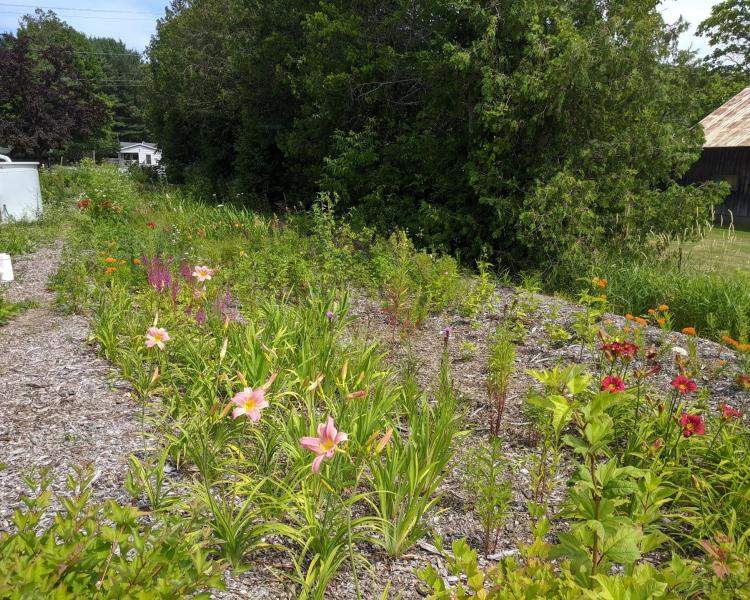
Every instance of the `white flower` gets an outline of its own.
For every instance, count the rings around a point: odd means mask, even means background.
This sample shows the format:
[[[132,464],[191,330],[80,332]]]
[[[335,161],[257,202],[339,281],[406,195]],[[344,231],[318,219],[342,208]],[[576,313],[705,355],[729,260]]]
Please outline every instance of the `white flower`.
[[[676,346],[671,349],[674,354],[686,357],[688,356],[688,351],[681,347],[677,346]]]

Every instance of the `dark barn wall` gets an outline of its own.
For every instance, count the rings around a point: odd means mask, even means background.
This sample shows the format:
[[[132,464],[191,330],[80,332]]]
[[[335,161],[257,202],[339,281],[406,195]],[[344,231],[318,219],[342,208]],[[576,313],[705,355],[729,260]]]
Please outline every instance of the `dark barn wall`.
[[[732,218],[736,224],[750,224],[750,148],[744,147],[733,147],[729,148],[704,148],[701,157],[691,168],[685,178],[688,183],[696,183],[713,180],[723,180],[729,182],[732,187],[732,191],[725,203],[717,208],[717,220],[722,219],[725,224]]]

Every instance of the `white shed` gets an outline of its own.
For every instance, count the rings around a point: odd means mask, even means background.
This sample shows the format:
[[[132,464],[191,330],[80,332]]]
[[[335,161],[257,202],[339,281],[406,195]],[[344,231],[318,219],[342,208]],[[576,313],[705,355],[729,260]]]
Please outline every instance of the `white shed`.
[[[121,165],[126,166],[132,164],[137,164],[145,166],[158,165],[161,159],[161,153],[155,145],[143,141],[141,142],[120,142],[120,150],[118,154],[118,161]]]

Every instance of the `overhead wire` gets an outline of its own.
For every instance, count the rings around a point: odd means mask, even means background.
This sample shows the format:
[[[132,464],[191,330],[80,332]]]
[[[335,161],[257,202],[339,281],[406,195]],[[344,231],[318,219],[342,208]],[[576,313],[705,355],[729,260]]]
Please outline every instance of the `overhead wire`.
[[[102,13],[128,14],[139,15],[147,15],[153,18],[158,18],[158,15],[149,12],[117,9],[99,9],[91,8],[69,7],[46,6],[42,6],[31,4],[0,2],[0,6],[28,9],[61,10],[75,12]]]
[[[58,13],[58,16],[65,19],[93,19],[99,21],[133,21],[152,22],[156,21],[159,17],[128,17],[124,16],[118,17],[106,17],[90,15],[66,14]],[[11,14],[22,15],[28,14],[28,11],[20,10],[3,11]]]

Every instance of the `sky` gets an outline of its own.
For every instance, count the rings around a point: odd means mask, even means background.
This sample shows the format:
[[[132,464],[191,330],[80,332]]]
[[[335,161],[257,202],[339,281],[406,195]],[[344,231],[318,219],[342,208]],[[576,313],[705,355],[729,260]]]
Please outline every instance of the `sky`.
[[[690,29],[682,35],[680,42],[680,47],[696,50],[703,54],[707,53],[708,47],[706,40],[695,36],[695,29],[700,22],[710,15],[712,5],[718,4],[719,0],[662,0],[660,9],[665,19],[669,23],[675,22],[681,16],[690,23]]]
[[[0,31],[15,31],[19,20],[24,14],[32,13],[36,7],[55,10],[60,18],[76,29],[92,37],[110,37],[121,40],[130,48],[140,51],[144,51],[155,30],[156,19],[163,16],[168,0],[130,0],[126,2],[114,0],[0,0]]]
[[[167,0],[130,0],[126,2],[111,0],[39,0],[41,4],[34,4],[34,0],[0,0],[0,31],[15,31],[21,15],[31,12],[37,7],[54,10],[65,21],[80,31],[90,36],[103,37],[111,37],[122,40],[128,47],[141,51],[145,49],[155,29],[155,20],[163,15]],[[691,30],[682,35],[681,44],[682,48],[692,48],[705,54],[707,43],[694,35],[695,26],[709,14],[712,6],[720,0],[662,0],[661,10],[667,22],[675,22],[681,14],[691,25]]]

